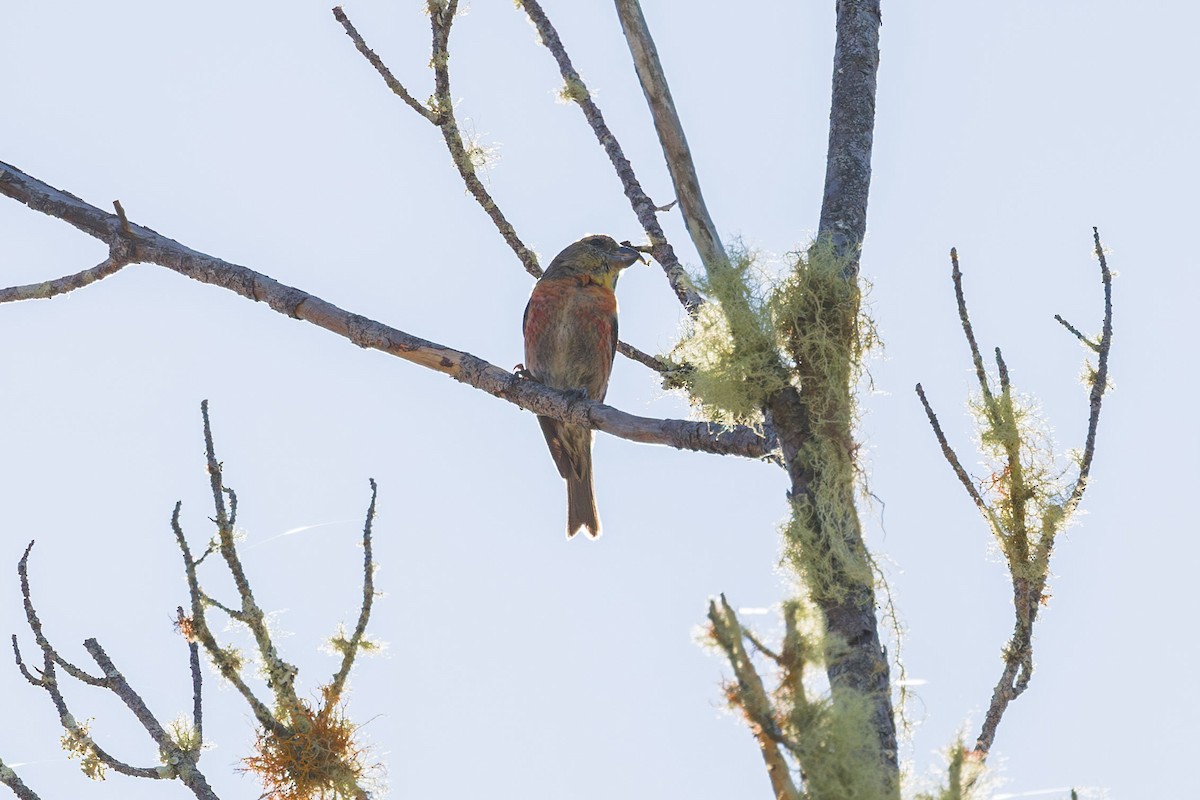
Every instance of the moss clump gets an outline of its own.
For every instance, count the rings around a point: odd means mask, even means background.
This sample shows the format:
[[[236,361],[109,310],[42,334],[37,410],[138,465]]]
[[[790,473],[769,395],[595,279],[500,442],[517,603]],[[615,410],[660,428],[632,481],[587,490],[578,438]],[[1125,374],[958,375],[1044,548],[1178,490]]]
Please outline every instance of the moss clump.
[[[569,78],[564,81],[563,86],[559,89],[557,95],[560,102],[567,103],[573,102],[577,103],[581,103],[590,98],[590,93],[583,81],[577,78]]]
[[[106,776],[107,766],[101,758],[90,735],[90,721],[78,724],[69,715],[64,722],[66,730],[60,740],[60,745],[71,759],[79,759],[82,772],[89,778],[93,780],[104,780]]]
[[[696,288],[708,298],[694,319],[689,320],[680,340],[664,360],[678,369],[674,374],[687,391],[692,404],[704,418],[728,424],[759,424],[762,420],[762,407],[768,396],[792,384],[780,363],[779,339],[766,298],[766,281],[757,266],[758,254],[738,244],[729,250],[729,267],[715,270],[708,277],[695,279]]]
[[[360,784],[369,769],[364,749],[356,742],[357,727],[345,716],[340,706],[328,704],[316,709],[303,702],[290,716],[286,734],[260,730],[255,745],[255,754],[243,760],[243,770],[257,775],[264,785],[264,800],[338,800],[360,797]]]
[[[819,239],[806,252],[795,254],[792,270],[771,294],[769,308],[792,368],[799,377],[799,396],[810,434],[795,458],[809,479],[804,491],[793,496],[790,518],[784,529],[784,560],[807,584],[815,600],[841,601],[856,587],[872,585],[874,570],[862,546],[854,500],[860,474],[853,432],[858,416],[853,390],[864,370],[864,358],[879,342],[874,322],[862,310],[862,292],[847,260],[836,255],[830,243]]]

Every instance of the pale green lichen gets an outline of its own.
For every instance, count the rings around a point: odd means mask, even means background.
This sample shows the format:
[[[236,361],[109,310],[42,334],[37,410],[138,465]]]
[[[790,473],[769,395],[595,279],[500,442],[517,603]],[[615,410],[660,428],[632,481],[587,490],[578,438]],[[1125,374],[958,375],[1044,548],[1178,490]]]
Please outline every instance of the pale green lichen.
[[[557,96],[560,102],[567,103],[582,103],[590,97],[589,91],[583,81],[577,78],[569,78],[564,81],[563,85],[558,91]]]
[[[66,730],[60,740],[60,745],[71,759],[79,759],[81,769],[85,776],[93,780],[105,780],[107,766],[101,759],[90,736],[90,721],[80,724],[75,723],[73,719],[68,718],[64,723]]]
[[[961,735],[948,750],[946,773],[941,786],[931,792],[919,792],[914,796],[914,800],[982,800],[992,794],[992,787],[986,777],[985,763],[982,757],[965,747]]]

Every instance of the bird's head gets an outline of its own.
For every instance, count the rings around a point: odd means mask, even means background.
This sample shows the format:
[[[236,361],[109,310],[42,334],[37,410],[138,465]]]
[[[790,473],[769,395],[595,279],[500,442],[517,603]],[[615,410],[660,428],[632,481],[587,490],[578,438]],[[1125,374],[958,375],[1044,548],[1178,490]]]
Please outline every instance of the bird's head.
[[[589,235],[571,244],[556,256],[546,270],[545,276],[551,278],[571,276],[590,279],[594,283],[613,289],[621,271],[637,261],[644,261],[640,253],[631,247],[617,243],[613,238],[605,235]]]

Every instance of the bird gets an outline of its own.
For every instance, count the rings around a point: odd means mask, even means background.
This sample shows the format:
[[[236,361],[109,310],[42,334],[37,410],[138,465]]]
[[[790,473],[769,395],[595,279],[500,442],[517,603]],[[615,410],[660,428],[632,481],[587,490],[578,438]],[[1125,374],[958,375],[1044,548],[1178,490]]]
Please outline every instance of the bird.
[[[606,394],[618,339],[616,281],[623,270],[642,258],[639,251],[606,235],[588,235],[566,247],[556,256],[535,285],[523,316],[525,361],[523,366],[528,376],[552,388],[578,393],[591,400],[602,403]],[[567,539],[573,538],[581,529],[593,540],[601,534],[594,496],[592,464],[592,430],[539,415],[538,420],[556,467],[567,485]]]

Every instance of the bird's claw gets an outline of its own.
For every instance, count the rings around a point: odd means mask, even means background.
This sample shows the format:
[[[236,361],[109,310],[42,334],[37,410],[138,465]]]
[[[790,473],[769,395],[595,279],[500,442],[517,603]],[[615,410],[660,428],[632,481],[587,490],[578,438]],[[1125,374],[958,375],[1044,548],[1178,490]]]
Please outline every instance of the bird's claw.
[[[514,376],[521,379],[533,380],[534,378],[533,374],[527,369],[523,363],[520,363],[514,366],[513,371]]]

